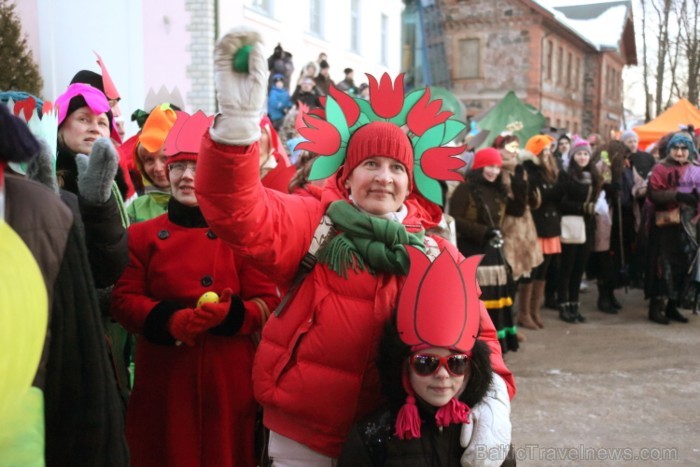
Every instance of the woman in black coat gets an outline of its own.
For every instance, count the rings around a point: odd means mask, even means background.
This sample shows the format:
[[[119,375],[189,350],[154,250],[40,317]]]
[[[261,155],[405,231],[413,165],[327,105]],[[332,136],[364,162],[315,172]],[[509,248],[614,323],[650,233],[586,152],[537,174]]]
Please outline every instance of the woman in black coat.
[[[587,321],[580,311],[579,292],[581,282],[594,240],[595,232],[595,206],[601,187],[601,178],[595,166],[591,161],[592,152],[588,142],[581,139],[576,139],[572,146],[570,163],[566,172],[560,174],[563,195],[560,207],[562,216],[579,216],[583,218],[585,229],[585,240],[581,243],[570,243],[562,236],[562,251],[560,260],[559,283],[557,295],[560,317],[563,321],[571,323]]]

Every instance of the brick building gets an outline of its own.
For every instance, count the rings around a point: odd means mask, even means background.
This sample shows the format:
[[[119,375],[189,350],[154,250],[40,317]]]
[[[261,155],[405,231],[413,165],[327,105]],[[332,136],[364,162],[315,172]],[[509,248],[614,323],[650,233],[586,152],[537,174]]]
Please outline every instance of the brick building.
[[[622,70],[625,65],[636,65],[636,48],[631,1],[616,1],[582,6],[550,7],[556,0],[438,0],[423,2],[406,1],[406,17],[417,11],[417,24],[423,24],[418,48],[404,46],[404,52],[420,54],[423,41],[425,61],[404,58],[404,63],[428,63],[435,69],[435,57],[443,56],[442,67],[448,71],[448,79],[441,82],[466,104],[470,116],[476,115],[499,101],[509,90],[513,90],[519,98],[541,111],[552,126],[574,133],[588,134],[594,132],[609,135],[621,127],[623,115]],[[424,71],[414,70],[418,78],[428,76]]]

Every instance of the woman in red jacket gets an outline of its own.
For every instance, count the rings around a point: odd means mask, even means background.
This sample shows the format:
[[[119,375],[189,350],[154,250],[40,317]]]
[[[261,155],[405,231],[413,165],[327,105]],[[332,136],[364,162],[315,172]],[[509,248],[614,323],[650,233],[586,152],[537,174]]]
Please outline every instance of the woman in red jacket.
[[[251,377],[254,347],[251,335],[259,330],[278,300],[275,287],[259,272],[239,257],[210,230],[198,206],[195,185],[199,140],[211,121],[200,112],[192,116],[178,111],[177,120],[165,143],[172,196],[167,213],[148,221],[131,225],[129,232],[129,264],[113,291],[112,311],[116,319],[131,332],[138,335],[135,381],[127,412],[126,432],[133,466],[202,466],[251,467],[255,465],[254,440],[256,405],[253,397]],[[200,303],[203,295],[212,296],[212,292],[220,295],[218,303]]]
[[[274,316],[266,325],[253,368],[255,397],[264,407],[264,425],[271,430],[269,454],[276,466],[308,465],[332,466],[353,423],[381,404],[379,377],[375,364],[376,349],[384,326],[394,308],[408,267],[407,245],[416,246],[433,259],[445,248],[459,255],[447,241],[424,232],[437,224],[415,199],[422,194],[432,201],[440,201],[440,186],[434,178],[459,177],[448,168],[458,168],[461,162],[451,158],[463,149],[446,146],[465,126],[449,119],[450,112],[440,112],[440,103],[430,102],[429,90],[422,89],[404,97],[402,76],[393,83],[386,74],[379,83],[371,77],[371,102],[358,100],[331,87],[323,114],[305,116],[306,127],[299,130],[308,141],[300,148],[322,155],[314,162],[311,179],[330,177],[319,198],[287,195],[264,188],[258,178],[258,116],[265,100],[266,67],[258,34],[241,28],[226,35],[217,45],[215,78],[221,111],[202,143],[198,181],[200,206],[212,229],[242,255],[250,257],[284,287],[292,287]],[[513,378],[504,365],[493,325],[482,305],[480,336],[492,349],[492,364],[511,396],[514,392]],[[235,54],[237,67],[250,44],[247,73],[232,70],[231,63]],[[502,421],[496,417],[492,423],[483,422],[483,431],[499,431]],[[401,127],[409,127],[408,136]]]

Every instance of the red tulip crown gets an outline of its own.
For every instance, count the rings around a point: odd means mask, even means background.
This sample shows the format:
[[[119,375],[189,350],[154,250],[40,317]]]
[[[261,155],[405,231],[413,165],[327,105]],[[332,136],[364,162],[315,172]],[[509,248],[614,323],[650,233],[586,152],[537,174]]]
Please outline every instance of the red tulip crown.
[[[413,148],[415,162],[413,176],[415,185],[424,197],[438,204],[442,204],[442,191],[437,180],[463,180],[456,170],[463,166],[464,162],[456,157],[464,151],[464,146],[447,146],[466,128],[464,123],[450,118],[454,114],[449,111],[441,111],[443,104],[442,99],[430,100],[430,88],[420,88],[405,94],[403,83],[404,75],[400,74],[394,81],[385,72],[378,82],[372,75],[368,75],[370,93],[368,100],[346,94],[332,85],[324,103],[324,110],[316,109],[302,116],[303,125],[298,125],[298,131],[305,140],[296,147],[321,155],[314,163],[309,178],[315,180],[326,178],[335,173],[345,161],[348,143],[355,131],[362,126],[375,121],[386,121],[406,129]]]
[[[402,341],[412,347],[444,347],[470,354],[478,333],[480,312],[479,290],[476,279],[476,271],[482,256],[478,255],[469,257],[458,263],[449,251],[443,250],[433,263],[422,251],[413,247],[406,247],[410,258],[410,268],[400,294],[397,309],[397,328]]]

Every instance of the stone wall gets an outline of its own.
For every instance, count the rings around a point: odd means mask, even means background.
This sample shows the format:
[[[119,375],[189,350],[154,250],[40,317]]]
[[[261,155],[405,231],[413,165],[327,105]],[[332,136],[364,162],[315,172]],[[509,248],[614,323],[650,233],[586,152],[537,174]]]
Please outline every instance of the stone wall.
[[[191,35],[191,42],[189,48],[190,62],[186,68],[188,77],[191,81],[191,89],[186,98],[192,111],[201,110],[208,114],[213,114],[216,110],[215,91],[213,77],[213,53],[215,42],[215,9],[213,0],[185,0],[185,9],[191,14],[191,19],[187,29]]]

